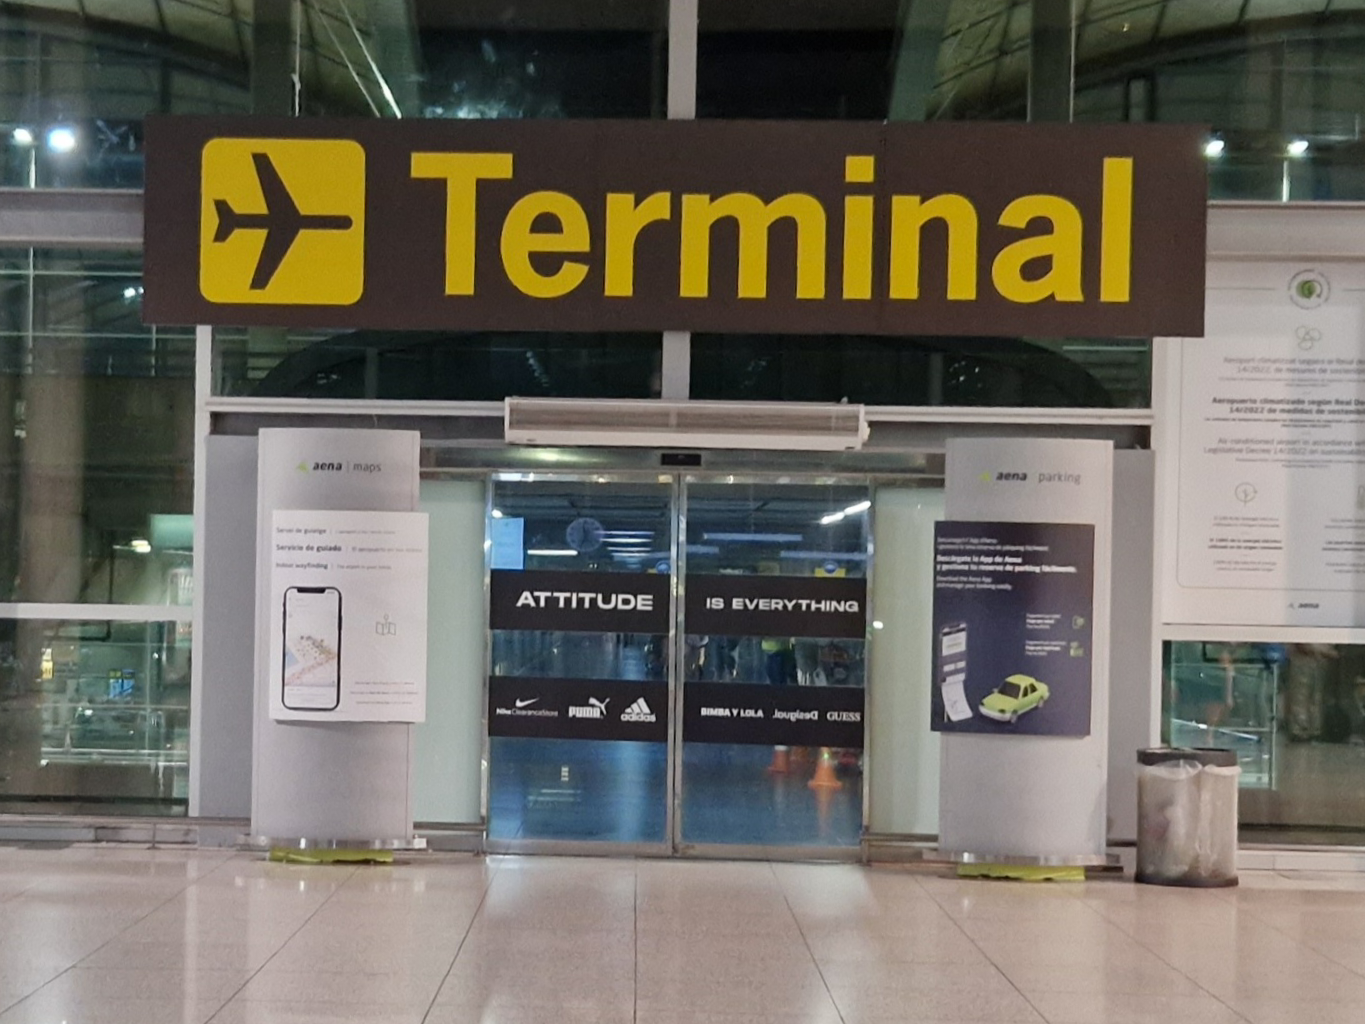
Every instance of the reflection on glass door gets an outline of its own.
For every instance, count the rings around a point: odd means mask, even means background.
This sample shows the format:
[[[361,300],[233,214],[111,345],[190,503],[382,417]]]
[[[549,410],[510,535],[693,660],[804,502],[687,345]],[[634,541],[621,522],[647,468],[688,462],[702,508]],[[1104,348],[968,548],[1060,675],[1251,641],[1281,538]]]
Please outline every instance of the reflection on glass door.
[[[490,740],[489,837],[498,840],[583,840],[662,843],[667,839],[669,658],[673,533],[671,484],[541,480],[495,480],[489,526],[491,655],[488,708]]]
[[[861,836],[863,714],[869,490],[864,486],[711,483],[688,481],[685,486],[685,597],[681,655],[683,732],[680,839],[685,844],[856,846]]]

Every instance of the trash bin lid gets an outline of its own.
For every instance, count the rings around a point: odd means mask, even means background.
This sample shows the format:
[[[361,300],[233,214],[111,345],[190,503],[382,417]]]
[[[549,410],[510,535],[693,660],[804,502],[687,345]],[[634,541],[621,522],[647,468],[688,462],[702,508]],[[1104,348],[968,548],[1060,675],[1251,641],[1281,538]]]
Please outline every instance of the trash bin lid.
[[[1231,749],[1204,747],[1163,747],[1138,750],[1138,764],[1149,766],[1180,761],[1193,761],[1202,766],[1231,768],[1238,765],[1237,753]]]

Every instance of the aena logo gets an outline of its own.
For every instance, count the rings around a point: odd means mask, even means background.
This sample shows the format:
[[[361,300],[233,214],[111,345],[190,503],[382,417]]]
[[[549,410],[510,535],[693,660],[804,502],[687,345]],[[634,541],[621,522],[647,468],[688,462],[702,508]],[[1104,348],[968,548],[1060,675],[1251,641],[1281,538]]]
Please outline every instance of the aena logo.
[[[315,461],[310,464],[306,460],[299,463],[296,468],[299,473],[322,472],[343,472],[348,468],[346,463],[338,461]],[[365,473],[377,473],[382,471],[381,465],[377,463],[352,463],[349,467],[351,471]]]
[[[999,471],[993,474],[990,471],[982,472],[980,479],[984,482],[1027,482],[1029,473],[1016,471]]]

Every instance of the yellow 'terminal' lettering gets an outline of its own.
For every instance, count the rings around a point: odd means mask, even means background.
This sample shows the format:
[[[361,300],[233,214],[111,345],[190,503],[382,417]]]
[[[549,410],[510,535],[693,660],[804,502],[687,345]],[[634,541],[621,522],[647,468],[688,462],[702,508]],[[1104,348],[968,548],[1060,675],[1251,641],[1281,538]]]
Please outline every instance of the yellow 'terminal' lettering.
[[[1082,302],[1082,217],[1076,206],[1058,196],[1040,194],[1021,197],[1008,204],[999,216],[999,225],[1024,229],[1033,219],[1046,218],[1052,223],[1052,232],[1019,240],[1008,245],[997,254],[992,266],[992,279],[996,289],[1004,298],[1017,303],[1034,303],[1050,297],[1062,302]],[[1047,259],[1050,265],[1042,276],[1030,279],[1023,276],[1024,265],[1035,259]]]
[[[813,195],[791,192],[766,203],[752,193],[730,193],[714,198],[705,194],[684,194],[682,198],[679,294],[685,298],[706,298],[709,294],[711,230],[716,221],[730,216],[739,228],[737,297],[744,299],[766,299],[768,284],[768,247],[771,225],[780,218],[790,218],[796,223],[796,299],[820,299],[825,297],[826,217],[823,206]]]
[[[920,269],[923,226],[930,220],[939,219],[945,223],[947,234],[947,278],[946,297],[951,300],[973,300],[977,297],[978,220],[976,209],[965,196],[950,193],[936,196],[926,201],[915,195],[895,195],[892,199],[892,215],[889,298],[916,300],[920,295]]]
[[[1133,163],[1132,157],[1116,157],[1103,160],[1101,232],[1100,283],[1100,302],[1130,302],[1132,239]]]
[[[544,275],[532,265],[532,253],[587,253],[590,247],[590,229],[585,211],[573,197],[557,191],[536,191],[526,195],[515,203],[504,220],[500,243],[503,266],[509,281],[525,294],[537,298],[558,298],[570,293],[581,284],[588,272],[587,263],[564,259],[554,273]],[[553,218],[559,222],[558,230],[535,230],[535,223],[542,215]]]
[[[481,179],[511,179],[513,175],[513,155],[509,153],[478,153],[414,152],[411,156],[411,177],[426,179],[444,179],[447,184],[446,213],[446,244],[445,293],[449,295],[473,296],[475,285],[476,221],[476,184]]]
[[[638,235],[646,225],[659,221],[666,221],[672,216],[671,192],[655,192],[637,204],[635,193],[607,193],[606,200],[604,295],[610,297],[631,297],[634,293],[635,253]]]

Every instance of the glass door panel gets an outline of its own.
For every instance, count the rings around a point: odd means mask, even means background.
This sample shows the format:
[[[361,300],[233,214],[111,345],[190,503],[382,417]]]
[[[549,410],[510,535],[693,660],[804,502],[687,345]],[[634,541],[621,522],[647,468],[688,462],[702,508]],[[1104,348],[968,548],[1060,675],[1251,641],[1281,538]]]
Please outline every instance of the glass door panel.
[[[671,581],[675,521],[672,484],[540,479],[494,480],[489,522],[490,628],[489,730],[490,734],[489,837],[496,840],[588,840],[638,843],[667,841],[669,667],[672,616]]]
[[[854,846],[860,841],[862,817],[862,753],[869,489],[865,486],[714,483],[692,480],[685,482],[685,594],[680,658],[682,731],[680,841],[685,844],[809,845]]]

